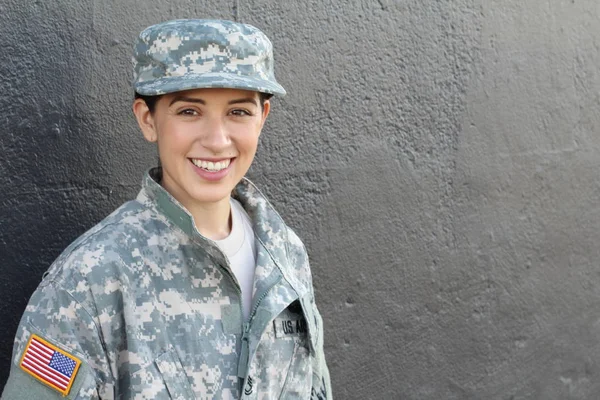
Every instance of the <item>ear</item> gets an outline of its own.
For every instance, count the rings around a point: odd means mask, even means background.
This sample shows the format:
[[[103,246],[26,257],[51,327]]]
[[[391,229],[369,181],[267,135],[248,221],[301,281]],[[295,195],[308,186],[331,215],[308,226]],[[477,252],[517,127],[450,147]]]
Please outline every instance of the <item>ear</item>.
[[[264,104],[263,105],[262,116],[261,127],[261,131],[264,124],[270,111],[270,100],[265,100]]]
[[[158,138],[158,135],[155,122],[154,117],[150,111],[145,101],[141,99],[135,99],[132,106],[132,109],[137,121],[140,128],[146,140],[150,142],[156,142]]]

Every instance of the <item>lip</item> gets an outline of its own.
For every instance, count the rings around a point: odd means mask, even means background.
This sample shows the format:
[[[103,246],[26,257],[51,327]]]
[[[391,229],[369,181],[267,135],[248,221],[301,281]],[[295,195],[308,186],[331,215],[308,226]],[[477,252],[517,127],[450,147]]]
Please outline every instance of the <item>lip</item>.
[[[235,157],[230,159],[230,163],[228,167],[222,170],[215,172],[211,172],[198,167],[189,159],[188,160],[194,171],[198,175],[203,179],[207,181],[213,182],[217,182],[224,178],[228,175],[230,170],[232,166],[235,163],[236,159]],[[214,159],[208,158],[199,158],[204,161],[217,162],[223,161],[229,159],[227,158]]]

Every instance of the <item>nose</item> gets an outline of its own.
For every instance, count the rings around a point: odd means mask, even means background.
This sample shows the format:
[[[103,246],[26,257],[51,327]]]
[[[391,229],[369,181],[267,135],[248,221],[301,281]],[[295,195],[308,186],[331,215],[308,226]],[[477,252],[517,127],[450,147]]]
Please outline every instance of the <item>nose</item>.
[[[230,143],[230,139],[223,119],[218,117],[210,117],[212,118],[207,118],[206,123],[202,130],[201,139],[201,144],[206,148],[215,154],[219,154],[227,149]]]

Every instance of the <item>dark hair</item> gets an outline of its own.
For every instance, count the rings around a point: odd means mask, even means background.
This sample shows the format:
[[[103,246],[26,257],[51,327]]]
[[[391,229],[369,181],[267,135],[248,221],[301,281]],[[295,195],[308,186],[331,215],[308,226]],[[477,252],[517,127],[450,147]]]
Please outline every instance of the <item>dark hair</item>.
[[[151,114],[153,114],[156,108],[156,104],[163,95],[156,95],[152,96],[142,95],[137,92],[134,92],[134,99],[142,99],[146,104]],[[273,97],[273,94],[267,93],[259,92],[259,97],[261,108],[264,107],[264,103],[272,97]]]

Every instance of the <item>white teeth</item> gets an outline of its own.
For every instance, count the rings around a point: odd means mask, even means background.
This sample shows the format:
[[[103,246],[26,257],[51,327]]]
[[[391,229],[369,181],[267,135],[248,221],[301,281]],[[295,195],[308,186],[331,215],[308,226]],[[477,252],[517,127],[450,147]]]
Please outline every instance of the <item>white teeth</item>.
[[[192,159],[192,161],[196,166],[212,172],[216,172],[222,170],[226,168],[230,165],[230,159],[225,160],[220,162],[214,162],[206,161],[198,159]]]

